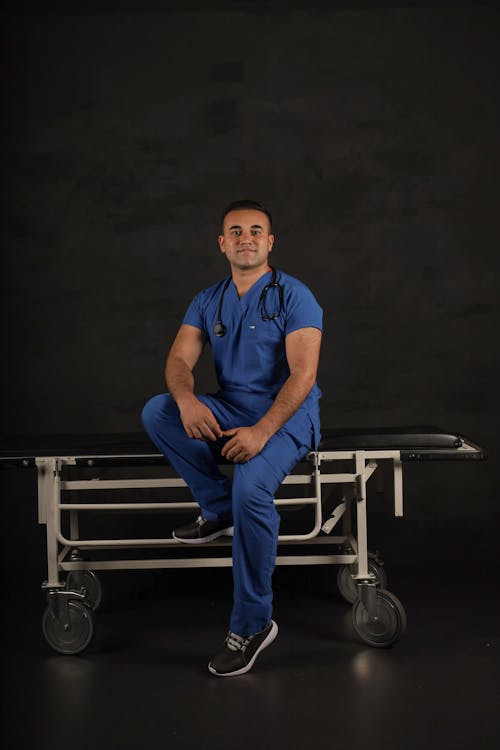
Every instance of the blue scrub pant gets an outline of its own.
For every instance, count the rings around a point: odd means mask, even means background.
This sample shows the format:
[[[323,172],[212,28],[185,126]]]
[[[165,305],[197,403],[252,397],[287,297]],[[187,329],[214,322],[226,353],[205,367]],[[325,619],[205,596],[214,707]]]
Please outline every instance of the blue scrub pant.
[[[229,630],[244,637],[260,631],[269,623],[272,613],[272,574],[274,570],[280,519],[274,503],[275,494],[283,479],[314,445],[314,434],[310,419],[294,420],[293,434],[287,430],[287,423],[269,440],[260,453],[247,462],[234,464],[233,482],[219,471],[210,443],[188,437],[182,424],[178,407],[169,394],[160,394],[149,400],[142,413],[143,424],[151,439],[187,484],[207,520],[233,520],[234,532],[232,549],[234,596]],[[223,430],[255,424],[270,406],[269,400],[245,404],[243,399],[227,398],[219,395],[196,396],[210,408]]]

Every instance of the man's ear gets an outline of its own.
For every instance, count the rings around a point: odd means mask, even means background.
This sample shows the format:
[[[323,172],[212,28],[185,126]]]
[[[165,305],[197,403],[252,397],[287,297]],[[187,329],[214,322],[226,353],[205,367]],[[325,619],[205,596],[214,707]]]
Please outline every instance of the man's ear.
[[[219,235],[218,238],[219,247],[221,252],[225,254],[224,240],[224,236],[223,235]]]

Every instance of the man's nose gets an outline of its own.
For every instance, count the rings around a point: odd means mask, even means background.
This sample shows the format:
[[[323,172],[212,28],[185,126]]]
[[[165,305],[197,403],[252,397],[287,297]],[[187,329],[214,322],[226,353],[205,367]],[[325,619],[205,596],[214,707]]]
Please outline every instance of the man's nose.
[[[253,240],[253,236],[249,230],[242,230],[241,234],[239,238],[241,243],[242,242],[247,242],[251,240]]]

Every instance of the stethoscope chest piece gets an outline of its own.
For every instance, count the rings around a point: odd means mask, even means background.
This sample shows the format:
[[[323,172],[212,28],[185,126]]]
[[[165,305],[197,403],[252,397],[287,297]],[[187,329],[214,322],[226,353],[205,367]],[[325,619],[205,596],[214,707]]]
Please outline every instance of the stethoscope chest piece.
[[[226,332],[226,328],[225,326],[220,319],[216,322],[216,323],[213,330],[214,334],[218,337],[222,337],[225,336]]]

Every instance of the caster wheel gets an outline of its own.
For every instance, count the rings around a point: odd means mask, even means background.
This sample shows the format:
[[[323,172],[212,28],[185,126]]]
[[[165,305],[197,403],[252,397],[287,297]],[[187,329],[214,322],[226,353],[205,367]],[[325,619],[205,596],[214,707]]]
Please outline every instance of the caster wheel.
[[[94,620],[93,611],[86,605],[78,601],[68,601],[69,625],[65,626],[56,616],[50,606],[45,609],[42,619],[42,630],[47,643],[56,651],[62,654],[73,655],[82,652],[91,642],[94,632]]]
[[[353,604],[358,598],[358,593],[356,581],[352,577],[352,573],[356,571],[356,565],[342,565],[339,569],[337,576],[337,584],[340,594],[349,604]],[[387,575],[384,567],[373,558],[368,560],[368,571],[375,576],[374,582],[380,589],[385,589],[387,585]]]
[[[93,571],[84,570],[80,571],[70,571],[66,579],[65,587],[67,591],[75,591],[79,592],[85,588],[85,596],[84,603],[89,606],[92,610],[96,611],[102,600],[102,587],[100,581]]]
[[[382,589],[376,589],[376,606],[374,616],[370,617],[367,610],[359,598],[355,603],[352,612],[354,629],[359,637],[370,646],[381,648],[387,648],[396,643],[404,632],[406,627],[406,614],[400,601],[391,593]]]

